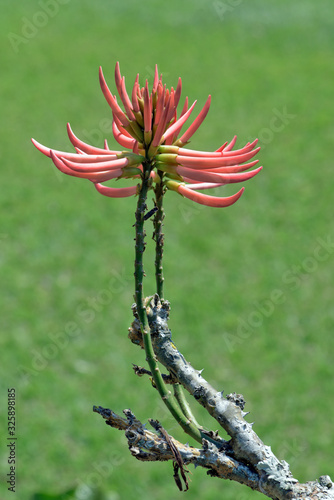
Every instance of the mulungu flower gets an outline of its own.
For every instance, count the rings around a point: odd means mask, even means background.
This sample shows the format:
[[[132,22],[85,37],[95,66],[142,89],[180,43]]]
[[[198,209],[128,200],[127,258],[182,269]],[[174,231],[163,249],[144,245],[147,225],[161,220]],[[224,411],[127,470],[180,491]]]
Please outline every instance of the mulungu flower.
[[[144,87],[140,87],[138,74],[135,79],[130,98],[125,85],[125,78],[121,76],[118,62],[115,69],[115,83],[123,109],[119,104],[116,96],[112,94],[104,78],[101,67],[99,73],[101,89],[111,109],[113,117],[112,128],[114,137],[120,146],[127,149],[122,151],[110,150],[106,140],[103,148],[92,146],[79,139],[73,132],[69,124],[67,126],[68,136],[75,149],[76,153],[69,153],[48,148],[32,139],[33,143],[42,153],[51,158],[55,166],[65,174],[90,180],[101,194],[111,197],[125,197],[138,194],[139,182],[144,176],[149,176],[152,189],[155,183],[162,184],[166,190],[172,190],[191,200],[204,205],[216,207],[225,207],[233,204],[239,199],[244,189],[243,187],[234,195],[226,197],[210,196],[199,191],[223,186],[227,184],[243,182],[255,176],[263,167],[248,170],[257,164],[258,160],[249,161],[258,153],[257,139],[240,149],[233,150],[236,140],[236,136],[213,152],[199,151],[184,148],[189,144],[189,140],[203,122],[209,110],[211,99],[210,95],[199,114],[182,135],[181,130],[192,114],[196,101],[189,107],[187,97],[180,112],[177,111],[181,96],[182,82],[180,77],[176,88],[166,89],[156,66],[152,90],[149,91],[147,79]],[[127,187],[118,188],[104,185],[107,181],[121,179],[119,178],[133,179],[136,183]]]

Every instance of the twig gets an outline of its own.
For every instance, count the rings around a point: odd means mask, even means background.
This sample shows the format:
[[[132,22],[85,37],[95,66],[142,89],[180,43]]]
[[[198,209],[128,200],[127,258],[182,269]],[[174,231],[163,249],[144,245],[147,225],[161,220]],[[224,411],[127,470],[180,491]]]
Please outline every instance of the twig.
[[[158,421],[153,421],[155,420],[151,419],[149,421],[153,428],[159,431],[165,439],[169,446],[173,454],[175,459],[174,466],[174,472],[173,476],[176,483],[180,491],[184,491],[183,490],[182,482],[179,476],[179,470],[183,480],[185,484],[185,491],[189,490],[189,485],[185,472],[189,473],[188,469],[185,469],[183,460],[181,454],[172,437],[168,433],[161,425]]]
[[[140,377],[144,375],[147,375],[152,377],[152,372],[143,367],[133,364],[133,369],[136,375]],[[170,374],[168,375],[162,373],[162,377],[166,385],[167,384],[175,384],[175,380]]]
[[[181,443],[168,434],[168,441],[165,434],[159,435],[148,430],[134,415],[130,410],[124,410],[127,420],[127,426],[124,430],[124,419],[116,415],[113,411],[95,406],[93,411],[97,411],[106,421],[110,425],[114,424],[115,428],[125,431],[125,435],[128,441],[129,449],[132,455],[137,459],[143,461],[175,461],[175,456],[178,455],[179,465],[189,465],[200,466],[208,469],[208,474],[212,476],[233,480],[246,485],[253,489],[259,489],[259,476],[247,466],[230,457],[209,441],[203,440],[203,448],[199,449]],[[109,414],[113,414],[114,418],[110,420]],[[152,420],[149,422],[155,426],[155,421]]]

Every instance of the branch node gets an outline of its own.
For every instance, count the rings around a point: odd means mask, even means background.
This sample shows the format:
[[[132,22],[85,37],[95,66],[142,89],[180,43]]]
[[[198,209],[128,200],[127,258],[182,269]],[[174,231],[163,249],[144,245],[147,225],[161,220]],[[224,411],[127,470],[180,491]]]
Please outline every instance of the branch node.
[[[135,416],[133,412],[129,409],[124,409],[123,412],[125,415],[127,419],[128,425],[129,427],[135,425],[138,429],[138,430],[142,428],[142,424]]]
[[[183,491],[183,487],[181,479],[179,476],[179,470],[185,485],[185,492],[189,489],[188,481],[185,473],[190,473],[184,466],[184,462],[182,458],[181,454],[177,446],[174,444],[173,439],[157,420],[149,419],[150,423],[155,430],[159,431],[165,440],[169,447],[172,452],[174,459],[174,472],[173,476],[176,483],[180,491]]]
[[[133,303],[131,307],[132,311],[134,317],[139,320],[138,312],[137,311],[137,307],[136,303]]]
[[[320,485],[327,488],[327,489],[331,489],[333,486],[332,480],[331,479],[329,475],[323,475],[321,476],[320,476],[318,481]]]
[[[226,398],[228,400],[232,402],[242,410],[244,409],[246,402],[242,394],[237,394],[234,392],[232,393],[227,395]]]

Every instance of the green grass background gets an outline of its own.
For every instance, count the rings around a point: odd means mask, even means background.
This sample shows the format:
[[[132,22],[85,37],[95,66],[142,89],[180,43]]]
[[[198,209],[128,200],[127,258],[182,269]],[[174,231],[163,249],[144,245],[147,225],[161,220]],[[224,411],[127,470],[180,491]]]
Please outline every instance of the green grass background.
[[[130,456],[123,434],[108,427],[92,410],[93,404],[109,407],[118,412],[130,407],[140,419],[156,418],[179,439],[187,441],[168,416],[148,380],[134,377],[132,363],[144,364],[144,354],[126,338],[131,318],[135,198],[114,200],[99,196],[90,183],[63,176],[30,143],[31,136],[54,149],[70,149],[65,126],[68,120],[79,137],[101,147],[106,136],[113,146],[110,130],[111,113],[98,86],[98,68],[100,64],[111,87],[117,59],[129,87],[138,72],[152,84],[152,72],[157,62],[168,86],[175,86],[179,75],[183,80],[183,95],[202,106],[209,92],[213,98],[208,118],[192,140],[191,148],[213,150],[237,133],[239,146],[256,137],[260,137],[262,173],[247,183],[242,199],[230,209],[212,209],[195,205],[171,192],[166,198],[165,288],[172,307],[170,323],[177,346],[217,389],[244,394],[255,430],[280,458],[289,461],[293,473],[300,481],[313,480],[324,474],[333,474],[334,348],[333,273],[334,269],[333,180],[333,86],[334,8],[332,0],[272,0],[236,1],[172,0],[167,3],[149,1],[61,0],[19,2],[1,2],[1,122],[0,126],[1,188],[0,262],[1,266],[1,416],[1,498],[30,500],[36,491],[54,494],[76,486],[100,488],[109,500],[176,499],[181,497],[173,481],[171,463],[140,463]],[[204,470],[194,470],[187,498],[249,500],[262,496],[235,483],[209,478]],[[7,387],[16,388],[17,408],[17,496],[7,491]],[[149,238],[146,256],[146,294],[153,292],[153,248]],[[196,415],[209,429],[218,427],[201,408],[195,408]]]

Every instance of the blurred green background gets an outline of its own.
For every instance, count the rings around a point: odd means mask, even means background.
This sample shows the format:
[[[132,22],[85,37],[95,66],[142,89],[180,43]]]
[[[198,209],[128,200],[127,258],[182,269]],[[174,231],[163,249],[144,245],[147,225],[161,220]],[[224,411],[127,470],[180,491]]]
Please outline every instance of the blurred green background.
[[[106,136],[112,146],[111,113],[99,88],[98,68],[101,64],[110,87],[114,88],[113,71],[118,59],[129,88],[138,72],[151,83],[156,62],[169,88],[183,76],[183,98],[198,99],[198,111],[211,92],[213,102],[207,119],[193,138],[190,148],[212,150],[238,134],[238,147],[258,136],[262,150],[258,156],[265,169],[247,184],[240,202],[228,209],[212,209],[196,205],[170,192],[166,198],[165,294],[172,304],[170,323],[177,346],[218,390],[243,393],[254,429],[279,457],[289,462],[294,475],[301,481],[314,480],[322,474],[333,474],[334,338],[333,272],[334,268],[333,180],[334,97],[333,92],[334,6],[332,0],[237,1],[171,0],[167,3],[130,1],[42,0],[16,3],[1,1],[1,167],[2,171],[0,245],[1,281],[1,416],[1,498],[15,498],[7,489],[7,388],[15,387],[17,407],[17,499],[32,500],[38,491],[54,495],[77,487],[77,499],[88,499],[90,489],[98,489],[101,499],[178,499],[181,495],[174,484],[171,463],[140,463],[130,456],[123,434],[106,426],[101,418],[92,412],[93,404],[108,407],[119,413],[130,407],[139,419],[158,418],[167,430],[183,441],[188,441],[174,425],[147,379],[134,377],[132,363],[144,364],[144,354],[126,338],[131,319],[135,198],[115,200],[99,196],[90,183],[62,175],[31,144],[30,137],[57,149],[72,150],[65,131],[68,120],[79,138],[101,147]],[[207,477],[205,470],[193,469],[187,498],[248,500],[262,497],[240,485]],[[153,289],[153,245],[148,237],[145,287],[148,295]],[[197,416],[209,429],[218,427],[201,408],[193,408]]]

